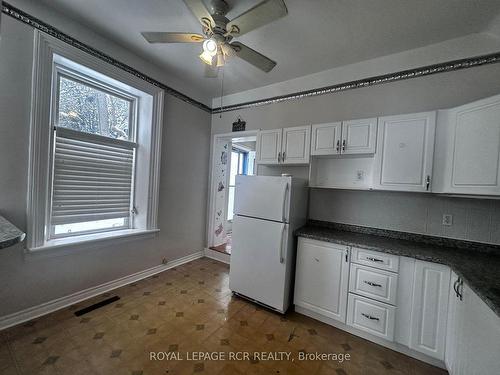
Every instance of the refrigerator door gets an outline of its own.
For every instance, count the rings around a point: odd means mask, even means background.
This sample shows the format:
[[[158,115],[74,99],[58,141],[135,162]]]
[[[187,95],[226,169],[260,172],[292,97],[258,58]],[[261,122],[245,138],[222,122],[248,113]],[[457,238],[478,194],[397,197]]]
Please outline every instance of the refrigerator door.
[[[291,177],[253,176],[238,175],[236,178],[236,184],[234,210],[235,215],[239,215],[264,219],[282,222],[288,222],[289,192],[291,181]]]
[[[233,240],[230,267],[230,274],[229,285],[231,290],[278,310],[284,312],[286,289],[285,281],[288,226],[287,224],[239,216],[235,216],[233,223]]]

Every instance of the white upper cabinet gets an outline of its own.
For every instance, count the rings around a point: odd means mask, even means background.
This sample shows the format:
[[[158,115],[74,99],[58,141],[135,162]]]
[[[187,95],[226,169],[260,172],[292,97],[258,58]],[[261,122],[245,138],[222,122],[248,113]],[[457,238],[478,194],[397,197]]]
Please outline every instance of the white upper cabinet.
[[[428,192],[431,188],[435,131],[435,111],[422,113],[382,117],[378,119],[377,150],[374,167],[374,188],[384,190]]]
[[[375,152],[376,144],[376,140],[377,118],[372,118],[368,119],[354,120],[312,125],[312,144],[311,155],[317,155],[357,154],[371,154]]]
[[[376,140],[377,118],[371,118],[367,119],[344,121],[342,124],[342,145],[341,149],[343,154],[367,154],[374,153],[376,148]]]
[[[283,129],[278,129],[274,130],[265,130],[259,132],[257,137],[256,154],[256,162],[263,164],[278,164],[278,158],[281,158],[282,130]]]
[[[312,125],[312,142],[311,155],[334,155],[340,153],[341,131],[341,122],[332,122],[334,123],[316,124]]]
[[[415,271],[411,318],[410,339],[410,348],[443,361],[444,357],[446,335],[447,313],[450,279],[450,271],[449,267],[439,264],[421,261],[415,261]]]
[[[309,163],[310,147],[310,136],[311,126],[300,126],[281,129],[269,130],[260,131],[257,136],[256,159],[256,163],[271,165],[285,164],[296,165]]]
[[[281,160],[283,164],[309,164],[310,146],[310,126],[301,126],[299,127],[283,128],[283,142]]]
[[[461,194],[500,195],[500,95],[492,97],[447,110],[439,111],[438,116],[438,126],[436,140],[435,168],[434,175],[436,184],[433,188],[433,192]]]
[[[307,239],[299,237],[297,251],[295,287],[294,304],[335,320],[346,323],[349,266],[348,247],[331,243]]]

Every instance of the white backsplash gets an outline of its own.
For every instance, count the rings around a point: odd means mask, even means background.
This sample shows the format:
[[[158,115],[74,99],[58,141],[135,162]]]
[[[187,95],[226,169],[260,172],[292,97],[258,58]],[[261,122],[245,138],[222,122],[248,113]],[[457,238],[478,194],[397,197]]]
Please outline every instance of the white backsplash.
[[[309,218],[315,220],[319,220],[387,229],[439,236],[487,243],[500,244],[500,200],[496,200],[461,198],[418,193],[409,193],[374,191],[352,191],[344,190],[312,189],[310,195]],[[442,224],[443,214],[453,214],[452,226],[446,226]]]

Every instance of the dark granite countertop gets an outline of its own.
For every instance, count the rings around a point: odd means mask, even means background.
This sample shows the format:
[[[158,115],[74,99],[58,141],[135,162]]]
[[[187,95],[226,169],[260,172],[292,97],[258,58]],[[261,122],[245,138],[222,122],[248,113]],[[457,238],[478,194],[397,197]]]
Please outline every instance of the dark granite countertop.
[[[23,232],[3,217],[0,214],[0,249],[2,249],[11,246],[24,240],[25,233]]]
[[[294,235],[318,240],[352,246],[432,262],[448,265],[457,275],[461,277],[474,292],[500,317],[500,246],[488,245],[466,241],[462,241],[415,234],[341,224],[312,221],[297,230]]]

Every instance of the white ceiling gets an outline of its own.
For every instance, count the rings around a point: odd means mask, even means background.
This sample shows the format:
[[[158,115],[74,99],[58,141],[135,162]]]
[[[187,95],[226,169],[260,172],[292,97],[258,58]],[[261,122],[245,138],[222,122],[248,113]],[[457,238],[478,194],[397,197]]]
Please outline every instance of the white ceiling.
[[[286,0],[289,14],[285,17],[243,36],[238,40],[266,55],[277,62],[276,68],[269,73],[262,72],[236,57],[225,66],[224,94],[230,94],[287,80],[344,65],[415,48],[485,30],[493,19],[500,14],[500,0]],[[203,78],[204,66],[197,56],[202,48],[199,44],[150,45],[140,36],[140,31],[173,31],[200,32],[199,24],[181,0],[40,0],[45,4],[102,34],[166,70],[170,74],[180,77],[204,96],[213,97],[220,96],[220,79]],[[233,7],[227,16],[230,20],[261,0],[227,0]]]

